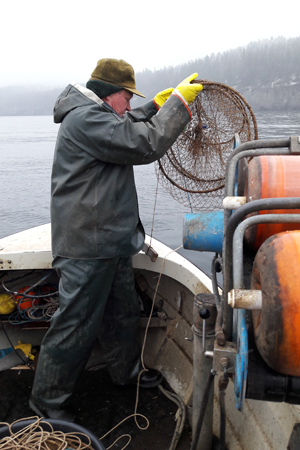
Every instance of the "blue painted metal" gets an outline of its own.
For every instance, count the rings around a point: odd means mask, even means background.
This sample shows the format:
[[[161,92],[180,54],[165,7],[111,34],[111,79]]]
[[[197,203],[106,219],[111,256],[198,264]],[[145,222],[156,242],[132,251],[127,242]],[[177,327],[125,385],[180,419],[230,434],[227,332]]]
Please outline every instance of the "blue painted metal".
[[[235,344],[237,340],[237,326],[238,314],[238,310],[235,309],[233,312],[233,320],[232,335],[232,339]],[[238,134],[236,133],[234,137],[234,142],[233,149],[236,149],[240,144],[240,138]],[[238,168],[238,164],[237,166],[235,175],[234,194],[236,197],[237,195],[237,188]],[[234,213],[234,211],[231,212]]]
[[[203,212],[195,214],[186,214],[184,218],[183,229],[183,247],[186,249],[199,251],[222,252],[223,236],[224,210],[220,211],[208,212]]]
[[[236,357],[234,383],[234,387],[236,407],[239,411],[243,411],[246,389],[248,366],[248,337],[246,323],[246,312],[243,308],[238,310],[234,310],[233,319],[233,341],[237,343],[238,353]],[[237,197],[237,187],[238,165],[236,167],[234,193]],[[234,149],[240,145],[240,139],[237,133],[234,138]],[[238,286],[234,285],[234,289],[243,289],[243,279]]]
[[[1,349],[0,350],[0,359],[4,357],[13,351],[13,347],[9,347],[11,348]]]
[[[234,387],[236,407],[239,411],[243,411],[245,397],[247,377],[248,367],[248,337],[246,325],[246,310],[238,310],[237,317],[237,335],[238,353],[236,357]]]

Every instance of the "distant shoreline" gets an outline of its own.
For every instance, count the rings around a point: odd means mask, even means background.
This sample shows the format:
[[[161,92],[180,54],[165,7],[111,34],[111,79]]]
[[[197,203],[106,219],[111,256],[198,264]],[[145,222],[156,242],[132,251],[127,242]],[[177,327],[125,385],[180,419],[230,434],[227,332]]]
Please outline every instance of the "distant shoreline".
[[[225,84],[232,87],[242,95],[251,107],[254,112],[265,111],[276,111],[280,112],[295,111],[300,111],[300,37],[290,38],[279,37],[277,38],[253,42],[244,47],[239,48],[193,60],[183,64],[152,71],[148,69],[136,73],[136,83],[140,91],[146,95],[146,101],[134,96],[132,102],[132,108],[152,99],[160,91],[170,86],[174,87],[186,77],[192,73],[198,72],[198,80],[209,80]],[[14,86],[0,87],[0,116],[28,116],[51,115],[56,99],[65,87],[49,87],[37,86]],[[79,84],[85,85],[84,81]]]

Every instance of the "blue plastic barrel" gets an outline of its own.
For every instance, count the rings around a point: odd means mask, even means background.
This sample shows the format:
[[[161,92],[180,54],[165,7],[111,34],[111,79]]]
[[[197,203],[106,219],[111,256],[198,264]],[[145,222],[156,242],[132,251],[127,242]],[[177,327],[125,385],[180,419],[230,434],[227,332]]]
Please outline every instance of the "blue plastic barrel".
[[[183,229],[183,246],[185,249],[199,251],[222,252],[223,232],[224,211],[204,212],[194,214],[186,214],[184,218]]]

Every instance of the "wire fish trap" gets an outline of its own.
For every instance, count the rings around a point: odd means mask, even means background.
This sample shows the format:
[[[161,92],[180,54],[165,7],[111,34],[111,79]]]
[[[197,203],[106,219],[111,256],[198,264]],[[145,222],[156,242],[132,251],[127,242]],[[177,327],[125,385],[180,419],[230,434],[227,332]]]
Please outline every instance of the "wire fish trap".
[[[204,86],[202,91],[190,106],[192,119],[170,149],[155,165],[156,174],[164,188],[182,205],[190,207],[193,211],[202,210],[211,211],[221,209],[224,196],[225,173],[226,163],[233,148],[234,136],[238,132],[241,142],[257,139],[257,123],[253,112],[250,106],[242,96],[234,89],[224,84],[205,80],[195,80],[194,83],[200,83]]]

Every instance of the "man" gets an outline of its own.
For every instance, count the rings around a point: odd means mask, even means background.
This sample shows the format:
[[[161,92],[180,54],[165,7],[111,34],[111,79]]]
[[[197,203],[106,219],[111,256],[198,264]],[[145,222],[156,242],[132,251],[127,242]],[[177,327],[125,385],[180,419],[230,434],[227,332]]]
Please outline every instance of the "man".
[[[171,88],[156,95],[155,99],[132,111],[129,103],[134,94],[144,97],[136,88],[133,68],[123,60],[103,59],[98,62],[86,88],[78,85],[68,85],[56,102],[54,109],[54,121],[61,124],[58,134],[53,165],[51,211],[53,266],[59,276],[60,307],[52,318],[51,326],[42,343],[30,403],[31,408],[40,416],[73,421],[75,419],[64,409],[84,368],[97,337],[104,353],[112,380],[117,384],[136,383],[140,367],[139,323],[139,304],[135,290],[131,257],[142,249],[145,233],[139,218],[137,198],[132,165],[148,164],[160,158],[171,146],[190,119],[189,105],[203,87],[198,84],[189,84],[198,74],[193,75],[181,83],[174,92]],[[162,378],[158,372],[149,370],[143,373],[140,380],[141,386],[148,387],[156,386]]]

